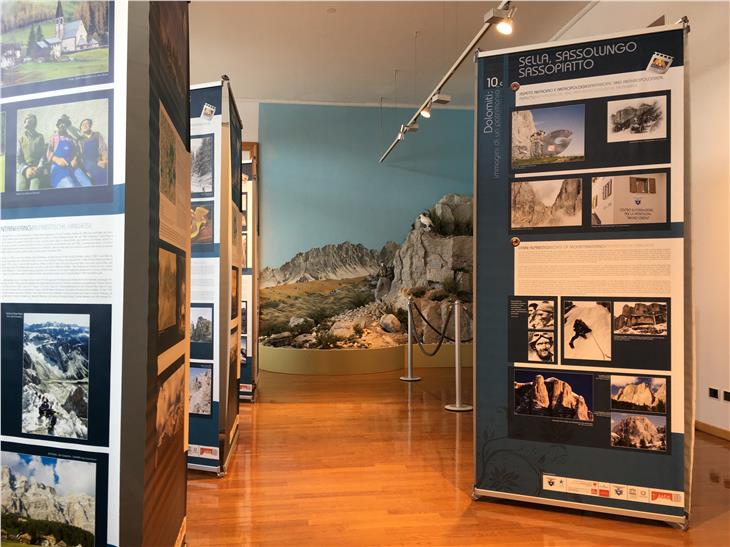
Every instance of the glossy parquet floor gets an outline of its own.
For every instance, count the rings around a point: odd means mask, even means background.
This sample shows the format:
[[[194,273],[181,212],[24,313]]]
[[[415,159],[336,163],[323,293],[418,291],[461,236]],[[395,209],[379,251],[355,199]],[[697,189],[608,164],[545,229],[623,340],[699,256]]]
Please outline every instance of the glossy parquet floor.
[[[417,545],[447,546],[486,545],[515,546],[640,546],[657,545],[730,546],[730,443],[699,433],[697,438],[693,516],[690,530],[684,533],[665,524],[503,502],[473,502],[470,497],[472,478],[472,413],[454,414],[443,411],[443,403],[453,402],[453,380],[448,369],[423,369],[423,381],[409,385],[398,380],[399,373],[330,377],[300,376],[262,373],[257,404],[240,404],[241,436],[228,474],[220,479],[201,473],[189,474],[188,507],[188,544],[193,547],[218,545],[355,547]]]

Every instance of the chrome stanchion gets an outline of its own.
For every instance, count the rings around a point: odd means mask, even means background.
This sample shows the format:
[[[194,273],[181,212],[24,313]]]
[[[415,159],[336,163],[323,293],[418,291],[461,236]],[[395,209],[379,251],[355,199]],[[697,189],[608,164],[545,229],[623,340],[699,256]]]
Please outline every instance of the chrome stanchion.
[[[454,304],[454,309],[455,315],[454,319],[455,323],[455,384],[456,400],[455,404],[450,404],[445,406],[446,410],[457,412],[473,411],[473,406],[462,403],[461,392],[461,343],[461,302],[457,299]]]
[[[409,297],[407,309],[407,319],[408,323],[407,328],[408,335],[407,350],[407,375],[400,377],[400,380],[408,382],[416,381],[420,381],[421,378],[413,375],[413,346],[412,348],[413,336],[412,299],[412,297]]]

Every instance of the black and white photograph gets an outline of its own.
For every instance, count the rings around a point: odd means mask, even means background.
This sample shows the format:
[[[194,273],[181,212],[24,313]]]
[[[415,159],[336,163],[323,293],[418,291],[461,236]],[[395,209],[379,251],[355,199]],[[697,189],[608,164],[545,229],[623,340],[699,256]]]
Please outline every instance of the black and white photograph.
[[[56,104],[47,104],[18,109],[16,117],[17,127],[16,179],[15,186],[16,193],[106,186],[111,183],[109,175],[110,160],[109,155],[110,118],[109,99],[99,98]]]
[[[527,329],[544,330],[553,330],[555,325],[554,314],[554,302],[550,300],[529,300],[527,305],[528,309],[528,318]]]
[[[611,410],[655,413],[666,414],[667,410],[667,377],[640,376],[611,375]]]
[[[108,82],[112,76],[112,30],[114,3],[106,1],[26,1],[4,0],[2,4],[2,62],[0,66],[3,96],[20,95],[30,92],[49,91]]]
[[[172,123],[162,104],[160,104],[159,117],[159,187],[161,196],[165,196],[172,204],[176,204],[177,180],[177,148],[178,136]]]
[[[191,305],[191,332],[190,336],[191,342],[198,343],[212,343],[213,339],[213,310],[212,306],[201,306]]]
[[[514,369],[514,410],[516,414],[566,419],[588,422],[593,422],[593,376],[589,374],[536,370]]]
[[[246,366],[247,362],[247,341],[248,339],[246,335],[242,335],[240,338],[240,360],[241,366]]]
[[[556,362],[555,356],[554,333],[551,331],[532,331],[528,332],[527,341],[528,346],[527,355],[527,361],[531,362],[552,363]]]
[[[653,336],[666,337],[668,330],[668,303],[647,301],[642,302],[614,301],[613,306],[613,322],[615,335],[644,336]]]
[[[246,233],[248,230],[248,193],[243,191],[242,196],[241,204],[242,222],[242,233]]]
[[[159,385],[156,403],[156,434],[155,457],[155,469],[162,460],[178,450],[182,453],[183,447],[184,428],[185,422],[184,416],[185,406],[185,374],[184,359],[174,364],[169,368],[177,367]]]
[[[195,198],[204,197],[212,197],[214,194],[214,134],[191,136],[191,197]]]
[[[97,512],[97,462],[35,454],[7,450],[4,443],[0,458],[2,466],[2,544],[11,547],[29,544],[36,545],[60,545],[94,547]],[[53,538],[53,543],[48,543],[48,535]]]
[[[667,173],[658,173],[602,176],[592,178],[591,212],[591,226],[597,226],[656,224],[666,223],[668,219],[667,190]]]
[[[658,95],[656,96],[635,98],[612,101],[607,101],[607,143],[655,139],[665,139],[667,135],[667,95]]]
[[[544,107],[512,111],[511,156],[513,168],[583,161],[585,157],[585,107],[582,103],[562,106]]]
[[[232,267],[231,272],[231,319],[236,319],[238,316],[240,303],[239,294],[239,286],[240,280],[239,269],[236,267]]]
[[[245,269],[249,268],[247,259],[248,257],[248,234],[243,232],[242,237],[242,268]]]
[[[621,412],[611,412],[611,427],[610,442],[612,447],[618,447],[660,452],[667,452],[667,417],[663,415],[637,414]]]
[[[247,301],[242,301],[241,306],[241,324],[242,334],[247,334]]]
[[[569,178],[523,182],[514,180],[511,184],[511,229],[526,229],[535,228],[581,226],[582,222],[582,178]]]
[[[196,363],[190,363],[189,384],[189,414],[208,416],[212,415],[212,403],[213,387],[212,382],[213,368],[212,364]]]
[[[563,359],[571,360],[611,361],[611,342],[612,328],[611,303],[607,301],[569,300],[563,300]]]
[[[213,243],[214,239],[214,200],[208,201],[196,201],[191,203],[191,245],[209,245]]]
[[[160,353],[185,338],[186,324],[186,261],[184,252],[160,240],[160,246],[158,254],[158,304],[157,325],[160,344]]]
[[[22,397],[22,432],[33,435],[54,436],[75,439],[88,439],[89,389],[90,343],[90,314],[25,313],[23,319],[23,374]]]

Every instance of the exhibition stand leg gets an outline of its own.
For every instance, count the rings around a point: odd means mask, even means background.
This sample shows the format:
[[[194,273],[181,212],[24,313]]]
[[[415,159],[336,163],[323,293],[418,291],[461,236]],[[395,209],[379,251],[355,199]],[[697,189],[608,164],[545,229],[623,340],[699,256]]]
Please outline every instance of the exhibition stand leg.
[[[454,304],[455,320],[455,343],[454,347],[455,353],[455,394],[456,400],[454,404],[445,405],[445,409],[454,412],[464,412],[473,410],[473,406],[462,403],[461,372],[461,319],[462,305],[460,301],[456,300]]]
[[[421,381],[421,377],[414,376],[413,371],[413,328],[412,305],[411,298],[409,298],[409,302],[407,308],[408,325],[407,326],[408,337],[407,348],[407,375],[400,377],[400,380],[408,382]]]

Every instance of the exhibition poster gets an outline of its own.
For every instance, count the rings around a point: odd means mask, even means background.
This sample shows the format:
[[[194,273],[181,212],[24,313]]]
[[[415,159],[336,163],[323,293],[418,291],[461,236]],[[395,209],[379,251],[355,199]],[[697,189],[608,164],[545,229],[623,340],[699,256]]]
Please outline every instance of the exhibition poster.
[[[229,231],[221,232],[222,160],[222,98],[223,88],[221,82],[193,86],[189,92],[191,139],[191,198],[190,202],[192,255],[191,278],[190,359],[189,386],[189,440],[188,467],[215,472],[220,471],[222,465],[219,441],[220,408],[221,308],[224,303],[221,299],[220,268],[221,239]]]
[[[3,390],[0,424],[0,458],[2,466],[3,535],[40,545],[40,534],[52,529],[56,541],[85,547],[119,545],[120,454],[125,205],[125,147],[127,68],[127,2],[96,1],[78,2],[64,0],[52,2],[3,1],[0,15],[2,26],[2,62],[0,66],[0,172],[0,262],[3,266],[0,287],[0,380]]]
[[[684,160],[685,108],[684,26],[675,25],[583,40],[559,42],[481,53],[478,58],[477,137],[477,332],[475,380],[475,494],[650,518],[684,524],[688,516],[692,439],[692,372],[689,297],[689,274],[684,263],[689,239],[685,239],[685,197],[688,191]]]

